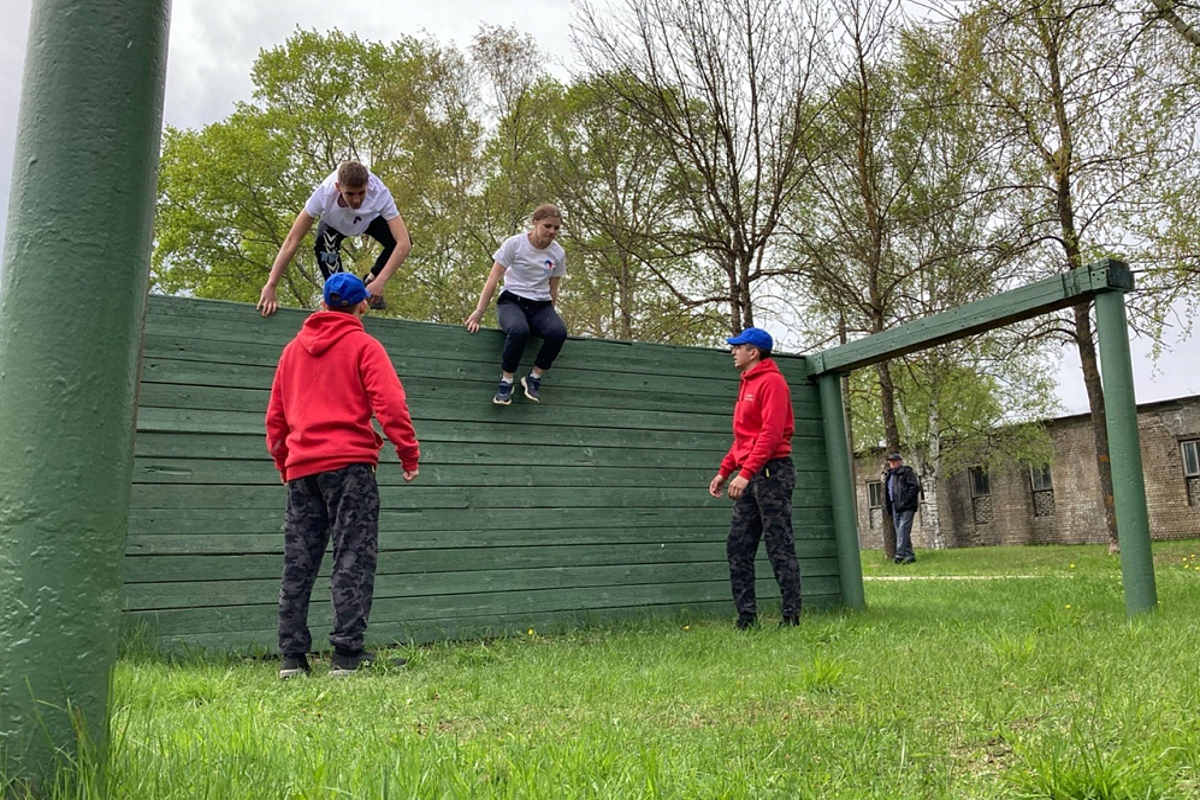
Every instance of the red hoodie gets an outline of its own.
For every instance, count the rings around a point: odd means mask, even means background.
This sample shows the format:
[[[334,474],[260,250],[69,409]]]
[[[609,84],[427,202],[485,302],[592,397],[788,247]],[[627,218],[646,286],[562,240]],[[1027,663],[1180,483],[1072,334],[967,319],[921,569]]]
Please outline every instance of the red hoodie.
[[[734,443],[722,461],[718,474],[726,478],[738,469],[742,477],[750,479],[770,460],[791,455],[791,438],[794,432],[794,419],[789,387],[773,359],[765,359],[742,375],[733,421]]]
[[[285,347],[274,378],[266,417],[267,447],[285,481],[363,463],[377,465],[383,441],[371,424],[372,412],[379,421],[388,439],[395,445],[404,471],[418,469],[419,446],[406,402],[404,390],[383,345],[365,331],[361,320],[352,314],[335,311],[319,311],[308,316],[296,338]]]

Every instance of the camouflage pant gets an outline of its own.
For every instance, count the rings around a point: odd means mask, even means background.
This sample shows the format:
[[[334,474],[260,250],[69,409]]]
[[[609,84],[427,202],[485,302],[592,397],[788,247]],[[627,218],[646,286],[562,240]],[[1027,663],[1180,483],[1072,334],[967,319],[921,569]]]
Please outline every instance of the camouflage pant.
[[[306,653],[312,646],[307,620],[310,597],[331,533],[333,540],[333,561],[331,587],[334,627],[328,641],[336,648],[352,651],[361,650],[372,602],[378,547],[379,495],[373,467],[366,464],[354,464],[341,469],[289,481],[285,533],[285,561],[279,600],[279,645],[281,653]]]
[[[760,540],[765,533],[767,553],[782,595],[782,612],[785,617],[799,615],[801,603],[801,578],[795,548],[792,520],[792,495],[796,478],[795,466],[790,458],[770,460],[750,481],[742,496],[736,501],[727,545],[732,591],[736,609],[740,617],[753,617],[757,615],[755,584],[755,560]]]

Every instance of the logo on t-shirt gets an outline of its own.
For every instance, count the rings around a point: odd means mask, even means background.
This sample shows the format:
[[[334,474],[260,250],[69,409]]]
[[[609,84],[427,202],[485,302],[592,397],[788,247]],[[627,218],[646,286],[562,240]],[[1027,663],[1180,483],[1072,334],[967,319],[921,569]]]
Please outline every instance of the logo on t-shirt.
[[[352,224],[356,225],[360,223],[361,219],[362,219],[361,216],[355,216]]]
[[[755,396],[753,392],[747,392],[745,396],[745,400],[748,402],[752,402],[754,400]]]
[[[544,265],[547,270],[553,270],[555,266],[553,260],[548,258],[544,261]]]

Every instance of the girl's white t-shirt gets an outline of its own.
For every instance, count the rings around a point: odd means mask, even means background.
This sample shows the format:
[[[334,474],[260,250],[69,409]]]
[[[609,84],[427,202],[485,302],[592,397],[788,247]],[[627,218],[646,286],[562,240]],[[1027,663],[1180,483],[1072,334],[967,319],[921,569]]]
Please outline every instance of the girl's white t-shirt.
[[[566,257],[564,249],[556,242],[552,242],[544,249],[536,249],[529,240],[528,234],[523,233],[511,237],[503,242],[493,256],[494,261],[505,268],[503,290],[530,300],[551,300],[549,281],[550,277],[560,277],[566,275]]]
[[[305,204],[305,211],[315,219],[319,218],[345,236],[361,235],[376,216],[382,216],[385,221],[398,217],[399,213],[391,193],[379,178],[372,173],[368,173],[367,191],[362,205],[357,209],[337,204],[340,193],[337,188],[337,172],[335,171],[317,187]]]

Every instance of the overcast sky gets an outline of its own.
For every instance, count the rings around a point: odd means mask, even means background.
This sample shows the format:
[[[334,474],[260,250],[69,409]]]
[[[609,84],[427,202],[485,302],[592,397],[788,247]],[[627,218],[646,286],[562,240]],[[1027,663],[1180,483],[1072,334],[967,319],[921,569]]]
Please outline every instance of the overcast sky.
[[[257,3],[244,0],[173,0],[164,116],[167,123],[180,127],[197,127],[222,119],[231,112],[236,101],[249,99],[251,88],[249,72],[259,50],[279,45],[297,28],[325,30],[335,27],[369,40],[390,41],[401,34],[424,35],[465,48],[481,24],[511,26],[534,36],[549,58],[551,71],[562,77],[571,58],[569,40],[572,6],[562,0],[437,0],[430,2],[363,0],[350,4],[331,3],[326,0],[290,0],[286,3]],[[18,106],[31,0],[0,0],[0,110],[0,234],[7,217]],[[1149,359],[1150,343],[1136,340],[1133,345],[1138,402],[1146,402],[1200,393],[1200,368],[1196,367],[1200,335],[1194,335],[1189,343],[1169,335],[1167,343],[1172,349],[1156,365]],[[1066,352],[1059,380],[1059,392],[1066,413],[1078,413],[1087,409],[1077,358]]]

